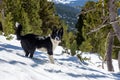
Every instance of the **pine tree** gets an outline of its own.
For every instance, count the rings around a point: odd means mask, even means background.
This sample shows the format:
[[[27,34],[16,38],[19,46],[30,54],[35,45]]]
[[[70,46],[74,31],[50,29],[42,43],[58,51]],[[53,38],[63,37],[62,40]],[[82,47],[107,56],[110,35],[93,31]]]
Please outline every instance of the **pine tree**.
[[[84,24],[83,23],[83,15],[81,14],[80,13],[78,21],[76,25],[77,33],[76,32],[77,38],[76,36],[77,46],[80,46],[84,40],[82,33],[82,29]]]
[[[102,9],[98,9],[95,8],[99,5],[96,5],[96,3],[92,1],[88,1],[90,2],[87,2],[85,6],[83,8],[81,14],[80,13],[78,24],[77,22],[78,28],[76,25],[78,32],[77,34],[80,34],[76,37],[78,37],[77,40],[78,38],[77,43],[79,40],[80,43],[79,42],[79,46],[82,41],[83,41],[82,38],[83,35],[86,42],[84,42],[79,48],[80,50],[84,48],[80,48],[85,45],[84,44],[88,43],[89,44],[85,46],[87,47],[88,46],[92,46],[88,48],[93,48],[88,50],[91,50],[91,52],[99,52],[100,48],[99,48],[96,46],[100,43],[100,39],[104,39],[103,35],[102,37],[101,34],[97,33],[92,34],[88,35],[87,33],[92,29],[96,28],[98,25],[102,23],[102,19],[99,19],[100,16],[101,18],[102,13],[99,11]],[[96,10],[91,11],[92,9],[93,9],[97,9]],[[81,34],[81,41],[79,38]],[[99,35],[99,39],[98,37]],[[90,12],[89,11],[90,9]]]
[[[11,12],[12,20],[13,21],[13,25],[16,23],[14,22],[18,22],[22,24],[23,26],[23,32],[24,34],[31,33],[39,34],[42,33],[41,28],[40,28],[42,23],[40,17],[39,18],[39,13],[38,13],[40,9],[39,2],[38,2],[34,0],[28,0],[30,1],[26,0],[4,0],[4,4],[3,2],[4,6],[3,7],[5,11],[5,16],[10,12]]]
[[[106,40],[108,32],[112,31],[111,30],[113,31],[112,27],[109,23],[109,15],[107,3],[104,0],[104,10],[105,12],[103,16],[103,11],[102,2],[100,1],[96,3],[97,2],[93,2],[89,1],[91,2],[87,2],[85,6],[82,9],[82,11],[80,15],[79,19],[83,20],[82,21],[78,21],[78,23],[76,23],[80,26],[78,28],[77,26],[78,32],[79,33],[81,33],[81,26],[80,28],[81,24],[79,24],[83,21],[82,30],[82,34],[85,40],[79,47],[79,49],[84,51],[88,51],[87,48],[88,47],[91,53],[92,52],[98,53],[103,57],[106,51]],[[117,58],[118,49],[115,49],[114,47],[113,52],[114,58]],[[118,41],[119,40],[115,38],[114,45],[115,45],[119,46],[120,44]],[[95,30],[101,27],[103,25],[104,25],[106,26],[102,28],[95,32],[90,32],[91,30]],[[81,16],[82,14],[82,18]],[[78,35],[77,37],[79,37]],[[106,24],[108,25],[105,25]]]
[[[72,42],[70,47],[71,51],[71,55],[74,56],[76,54],[77,46],[76,40],[73,40],[73,44]]]
[[[3,9],[4,14],[0,13],[1,18],[0,21],[1,21],[3,25],[4,33],[6,33],[6,35],[13,34],[15,30],[14,27],[15,27],[15,23],[17,22],[21,23],[23,27],[22,34],[24,35],[30,33],[32,33],[42,35],[46,35],[50,34],[50,33],[54,27],[60,28],[62,27],[64,28],[64,32],[67,33],[67,28],[66,24],[62,21],[61,21],[59,17],[56,13],[55,9],[54,4],[53,2],[49,2],[46,0],[3,0],[2,5],[2,7],[0,7],[1,8]],[[66,37],[66,40],[63,36],[64,39],[62,40],[64,40],[62,44],[66,45],[65,42],[67,39]],[[3,14],[5,18],[3,18],[2,20]]]
[[[61,23],[59,18],[60,17],[56,16],[55,8],[54,7],[54,3],[53,2],[49,2],[46,0],[40,0],[40,8],[41,8],[39,12],[40,18],[41,20],[42,18],[42,27],[41,27],[43,31],[43,34],[47,34],[51,32],[49,32],[52,28],[57,27],[61,27]]]
[[[13,34],[14,33],[14,29],[13,24],[11,13],[7,14],[6,16],[3,24],[4,28],[3,26],[4,34],[5,36],[9,36],[9,34]]]
[[[39,2],[41,1],[37,0],[22,0],[22,7],[27,15],[29,20],[29,22],[28,22],[31,28],[32,33],[39,34],[41,34],[42,33],[41,28],[40,28],[42,24],[42,20],[40,18],[39,13],[40,7]]]
[[[20,21],[20,22],[23,27],[23,34],[26,34],[33,33],[32,30],[32,26],[28,23],[30,23],[30,18],[29,20],[28,15],[24,10],[24,8],[22,8],[21,12],[22,10],[22,12],[20,16],[21,16]]]

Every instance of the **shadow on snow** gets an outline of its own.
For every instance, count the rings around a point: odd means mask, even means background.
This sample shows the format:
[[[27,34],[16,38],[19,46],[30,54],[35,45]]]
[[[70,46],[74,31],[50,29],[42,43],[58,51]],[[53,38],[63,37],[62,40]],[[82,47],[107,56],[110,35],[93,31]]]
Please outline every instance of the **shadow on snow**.
[[[97,72],[98,74],[88,74],[76,73],[78,74],[72,73],[66,73],[61,70],[46,69],[43,70],[45,70],[51,73],[51,72],[58,73],[65,73],[65,74],[75,78],[84,77],[89,78],[87,79],[92,78],[97,78],[95,79],[99,78],[103,78],[106,77],[111,78],[109,77],[110,75],[111,74],[106,74],[100,71],[90,68],[89,68],[85,66],[78,66],[81,65],[80,63],[79,65],[74,67],[84,70],[92,71],[93,72]],[[38,52],[36,51],[34,55],[34,58],[30,60],[34,61],[34,63],[29,66],[34,67],[35,67],[39,65],[39,64],[43,64],[48,62],[48,58],[47,55],[43,55],[41,54],[45,54],[47,53]],[[0,51],[4,50],[8,52],[12,52],[14,50],[24,50],[20,47],[8,44],[0,44]],[[1,59],[0,58],[0,63],[8,63],[13,65],[18,64],[18,63],[23,65],[27,65],[27,63],[20,61],[13,60],[9,61],[8,61]],[[64,65],[64,61],[75,62],[73,63],[77,63],[80,61],[76,58],[74,57],[70,57],[65,59],[58,59],[63,62],[62,64],[61,62],[58,62],[59,64]],[[111,75],[115,76],[115,80],[119,80],[120,76],[120,74],[113,74]],[[17,55],[21,57],[25,58],[27,57],[25,57],[19,53],[16,53]],[[102,74],[99,74],[100,72]],[[29,57],[28,59],[30,59]]]
[[[47,56],[44,56],[40,55],[45,53],[35,51],[34,56],[32,59],[31,58],[27,58],[32,60],[33,61],[35,61],[33,62],[35,63],[30,66],[35,67],[39,65],[39,64],[43,64],[47,62],[49,60],[46,60]],[[8,44],[0,44],[0,51],[5,51],[11,53],[15,50],[24,50],[20,47]],[[16,61],[14,60],[8,61],[0,59],[0,61],[1,63],[6,62],[7,63],[14,64],[14,65],[18,63],[25,65],[27,64],[21,61],[20,63],[20,61]],[[21,54],[18,52],[15,54],[21,57],[26,58],[28,57],[23,56],[25,55],[22,55],[26,53]]]

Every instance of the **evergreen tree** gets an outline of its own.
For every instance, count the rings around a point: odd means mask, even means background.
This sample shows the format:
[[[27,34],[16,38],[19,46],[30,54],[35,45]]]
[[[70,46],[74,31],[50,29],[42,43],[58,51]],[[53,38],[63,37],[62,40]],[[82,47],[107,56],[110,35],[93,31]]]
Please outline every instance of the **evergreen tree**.
[[[22,32],[23,36],[25,34],[32,33],[42,35],[47,35],[51,32],[54,27],[60,28],[63,27],[64,29],[64,33],[65,35],[63,36],[69,36],[69,38],[65,37],[63,37],[63,41],[62,45],[64,45],[66,47],[70,48],[69,42],[72,43],[75,38],[74,36],[73,38],[73,33],[67,31],[68,29],[66,24],[62,21],[61,21],[59,17],[56,13],[55,9],[54,4],[53,2],[49,2],[46,0],[3,0],[2,5],[1,7],[0,5],[0,9],[3,9],[4,11],[4,13],[2,16],[2,13],[0,13],[0,22],[2,22],[4,31],[5,34],[8,35],[14,33],[15,29],[14,30],[15,26],[15,23],[18,22],[22,24],[23,28]],[[1,17],[3,17],[4,14],[4,16],[4,18]],[[70,42],[69,40],[70,38]]]
[[[60,17],[56,16],[55,8],[54,7],[54,3],[53,2],[49,2],[46,0],[40,0],[40,8],[41,8],[39,12],[40,18],[41,20],[42,18],[42,27],[41,27],[43,31],[43,34],[47,34],[51,32],[49,32],[52,28],[57,27],[61,27],[61,23],[59,18]]]
[[[76,54],[77,46],[76,40],[73,40],[73,44],[72,42],[70,47],[71,51],[71,55],[74,56]]]
[[[14,25],[16,21],[17,22],[18,22],[22,24],[23,26],[24,32],[22,33],[27,33],[31,30],[27,30],[26,31],[27,27],[29,28],[32,28],[29,26],[30,25],[29,22],[28,16],[23,7],[22,6],[22,1],[20,0],[4,0],[3,4],[4,6],[3,5],[4,13],[5,16],[9,14],[10,11],[11,14],[13,23],[12,24],[13,26],[12,27],[16,26]],[[10,21],[7,22],[4,20],[3,25],[5,21],[5,23],[10,23],[8,22]],[[4,27],[3,28],[7,25],[6,24],[2,26]],[[26,23],[28,25],[28,27],[27,25],[26,27]],[[11,31],[14,31],[14,27],[13,30]],[[10,29],[12,29],[11,27]],[[6,32],[5,30],[4,32]],[[9,28],[9,27],[8,26],[8,28]],[[9,32],[9,34],[10,34],[10,33]],[[25,28],[26,28],[26,29],[25,29]]]
[[[7,37],[9,34],[13,34],[14,33],[13,24],[11,13],[10,13],[6,15],[3,25],[4,27],[3,26],[4,33]]]
[[[83,15],[81,14],[80,13],[78,21],[76,25],[77,33],[76,32],[77,37],[76,38],[77,44],[79,47],[84,40],[82,33],[82,29],[84,24],[83,23]]]
[[[81,21],[78,21],[78,25],[81,26],[81,22],[83,21],[82,28],[82,30],[83,36],[85,40],[79,47],[79,49],[82,51],[88,51],[87,49],[91,50],[89,51],[91,52],[100,53],[102,57],[103,55],[104,57],[104,55],[106,51],[106,47],[107,35],[112,29],[113,32],[113,30],[111,26],[111,25],[108,24],[109,22],[109,18],[107,17],[109,17],[108,13],[109,15],[108,10],[107,4],[108,3],[104,2],[105,7],[104,5],[104,10],[105,12],[103,16],[103,11],[102,2],[100,1],[96,3],[97,2],[93,2],[89,1],[91,2],[87,2],[85,6],[84,6],[80,15],[79,19],[83,20]],[[93,32],[90,33],[90,30],[96,29],[101,27],[101,26],[105,24],[107,24],[109,25],[105,25],[105,27],[93,33]],[[77,27],[78,32],[82,33],[81,32],[81,27]],[[118,53],[117,49],[114,49],[113,53],[116,53],[114,54],[115,56],[117,52]],[[118,43],[117,42],[118,42],[117,38],[114,42],[114,46],[116,42],[117,44],[120,45],[120,43]],[[81,16],[82,14],[82,18]],[[88,34],[89,32],[90,34]]]
[[[52,28],[54,27],[52,26],[62,27],[58,25],[60,24],[60,22],[59,17],[55,15],[55,13],[54,4],[51,2],[47,2],[47,0],[4,0],[2,4],[3,4],[3,7],[2,7],[5,11],[5,16],[8,15],[9,11],[11,13],[13,24],[14,25],[16,21],[21,23],[23,26],[23,34],[31,33],[40,34],[46,34],[50,33]]]
[[[40,7],[39,2],[41,1],[37,0],[22,0],[22,8],[24,9],[23,13],[25,10],[26,16],[28,16],[29,21],[28,22],[28,23],[31,28],[32,33],[38,34],[42,33],[41,28],[40,28],[42,24],[42,20],[40,18],[39,13]]]

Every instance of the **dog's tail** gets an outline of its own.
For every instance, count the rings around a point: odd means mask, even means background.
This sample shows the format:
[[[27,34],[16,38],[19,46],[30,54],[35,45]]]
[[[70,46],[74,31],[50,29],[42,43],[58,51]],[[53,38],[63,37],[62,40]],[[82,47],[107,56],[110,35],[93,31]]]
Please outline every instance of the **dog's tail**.
[[[17,40],[21,40],[22,35],[21,37],[22,28],[22,25],[20,23],[16,22],[15,26],[16,28],[16,32]]]

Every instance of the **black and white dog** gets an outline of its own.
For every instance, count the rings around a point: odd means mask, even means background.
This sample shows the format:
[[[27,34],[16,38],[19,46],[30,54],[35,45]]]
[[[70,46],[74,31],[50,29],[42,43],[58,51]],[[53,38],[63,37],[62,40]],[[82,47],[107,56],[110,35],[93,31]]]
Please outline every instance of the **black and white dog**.
[[[47,53],[48,53],[49,57],[51,63],[54,63],[53,55],[53,51],[56,47],[61,42],[63,34],[63,28],[58,29],[54,28],[51,34],[52,35],[41,37],[38,35],[33,34],[21,35],[22,29],[22,25],[17,22],[16,21],[15,27],[16,25],[16,33],[17,39],[21,41],[21,45],[23,49],[25,51],[25,55],[26,57],[30,56],[28,57],[33,58],[33,55],[36,49],[38,49],[42,48],[46,49]]]

